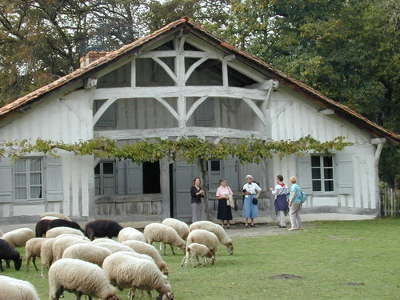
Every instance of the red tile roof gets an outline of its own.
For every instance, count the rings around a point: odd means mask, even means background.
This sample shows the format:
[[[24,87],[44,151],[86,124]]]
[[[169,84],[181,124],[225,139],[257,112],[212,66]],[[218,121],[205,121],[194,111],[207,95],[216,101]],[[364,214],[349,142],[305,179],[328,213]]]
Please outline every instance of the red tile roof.
[[[142,46],[148,42],[179,27],[185,27],[195,34],[202,38],[206,37],[207,40],[227,52],[235,54],[237,58],[249,65],[256,68],[261,72],[265,72],[271,77],[278,80],[283,84],[293,89],[306,95],[313,100],[324,106],[334,110],[336,114],[354,123],[359,127],[366,129],[378,136],[384,137],[394,143],[400,143],[400,135],[390,131],[375,123],[348,107],[325,96],[318,91],[298,80],[292,78],[286,74],[274,68],[263,60],[244,51],[238,49],[214,36],[199,25],[193,23],[186,18],[182,18],[169,24],[154,32],[120,48],[120,49],[99,55],[99,58],[85,66],[78,69],[69,74],[54,81],[0,108],[0,119],[9,113],[38,100],[49,93],[54,91],[62,87],[71,82],[89,77],[90,74],[116,61],[125,55],[137,50]]]

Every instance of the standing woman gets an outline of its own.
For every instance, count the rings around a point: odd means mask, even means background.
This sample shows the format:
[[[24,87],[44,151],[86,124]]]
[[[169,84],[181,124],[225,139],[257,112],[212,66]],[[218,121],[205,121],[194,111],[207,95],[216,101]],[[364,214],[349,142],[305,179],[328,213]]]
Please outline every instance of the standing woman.
[[[251,222],[250,225],[251,227],[255,227],[254,220],[258,215],[258,199],[262,191],[260,187],[257,183],[253,182],[254,179],[252,175],[247,175],[246,178],[247,183],[243,186],[243,190],[242,190],[244,197],[243,211],[243,215],[245,219],[245,227],[248,228],[249,226],[249,221]]]
[[[297,180],[295,176],[291,176],[289,180],[292,184],[290,190],[289,211],[290,218],[291,224],[291,228],[288,230],[298,230],[303,229],[301,220],[300,215],[300,211],[302,207],[302,197],[301,195],[302,191],[301,187],[297,184]]]
[[[270,188],[271,191],[275,198],[274,204],[277,217],[278,217],[278,225],[281,229],[286,227],[286,220],[285,218],[289,210],[288,203],[288,188],[283,181],[283,176],[281,175],[277,175],[275,188]]]
[[[226,224],[228,229],[229,227],[230,229],[230,220],[232,220],[232,216],[230,199],[232,199],[233,193],[226,180],[220,180],[219,182],[219,186],[217,189],[216,193],[216,197],[218,201],[218,209],[217,218],[222,221],[222,224],[223,228]]]
[[[191,195],[192,216],[192,223],[196,222],[200,220],[201,220],[201,198],[205,195],[204,191],[201,186],[201,181],[199,177],[195,177],[193,180],[192,186],[190,191]]]

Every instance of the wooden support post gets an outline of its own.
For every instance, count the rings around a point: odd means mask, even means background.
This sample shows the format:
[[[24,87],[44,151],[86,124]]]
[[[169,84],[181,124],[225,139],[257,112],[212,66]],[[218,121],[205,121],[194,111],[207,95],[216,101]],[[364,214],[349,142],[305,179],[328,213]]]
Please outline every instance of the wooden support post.
[[[170,164],[168,159],[164,158],[165,159],[160,160],[160,182],[162,198],[162,210],[161,215],[163,219],[166,218],[170,217],[170,181],[169,168],[169,164]]]
[[[374,162],[375,182],[375,187],[376,191],[375,193],[376,201],[376,205],[379,217],[381,214],[381,206],[380,191],[379,172],[379,162],[383,146],[384,141],[385,143],[384,139],[381,143],[377,144],[374,157]]]

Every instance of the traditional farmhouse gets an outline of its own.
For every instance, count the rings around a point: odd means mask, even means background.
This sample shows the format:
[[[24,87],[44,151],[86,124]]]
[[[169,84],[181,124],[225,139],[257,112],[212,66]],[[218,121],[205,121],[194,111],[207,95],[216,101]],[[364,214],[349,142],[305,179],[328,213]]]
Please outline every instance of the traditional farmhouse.
[[[91,52],[81,59],[81,68],[0,108],[0,140],[5,141],[27,139],[34,141],[38,138],[72,143],[97,137],[107,137],[123,143],[132,143],[139,139],[156,137],[173,139],[186,136],[193,136],[210,139],[255,137],[267,140],[294,140],[309,135],[321,141],[331,140],[338,136],[345,136],[353,145],[331,155],[313,153],[299,157],[291,156],[282,159],[274,157],[259,164],[242,165],[235,159],[210,161],[208,168],[209,182],[209,214],[213,215],[216,208],[215,191],[219,178],[227,178],[238,197],[239,210],[234,213],[240,215],[241,202],[239,193],[246,174],[253,174],[265,191],[259,206],[264,216],[274,215],[272,197],[267,188],[274,185],[275,174],[296,175],[309,196],[303,212],[377,215],[379,211],[378,164],[383,142],[399,143],[400,136],[382,128],[349,108],[326,97],[310,87],[273,68],[265,62],[218,39],[184,17],[113,52]],[[135,164],[130,161],[104,160],[91,156],[76,156],[66,152],[54,157],[33,153],[17,160],[5,159],[0,160],[0,217],[4,220],[23,217],[25,221],[46,211],[55,211],[84,220],[91,217],[119,218],[133,220],[154,220],[169,216],[185,219],[191,216],[189,190],[193,177],[201,174],[196,166],[182,161]]]

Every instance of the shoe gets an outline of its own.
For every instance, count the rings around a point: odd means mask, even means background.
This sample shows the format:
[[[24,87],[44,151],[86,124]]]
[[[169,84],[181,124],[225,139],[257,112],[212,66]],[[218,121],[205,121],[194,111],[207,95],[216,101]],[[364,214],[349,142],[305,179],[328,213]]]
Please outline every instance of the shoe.
[[[245,228],[249,228],[249,225],[247,224],[245,224]]]
[[[289,228],[288,231],[294,231],[298,229],[295,228]]]

